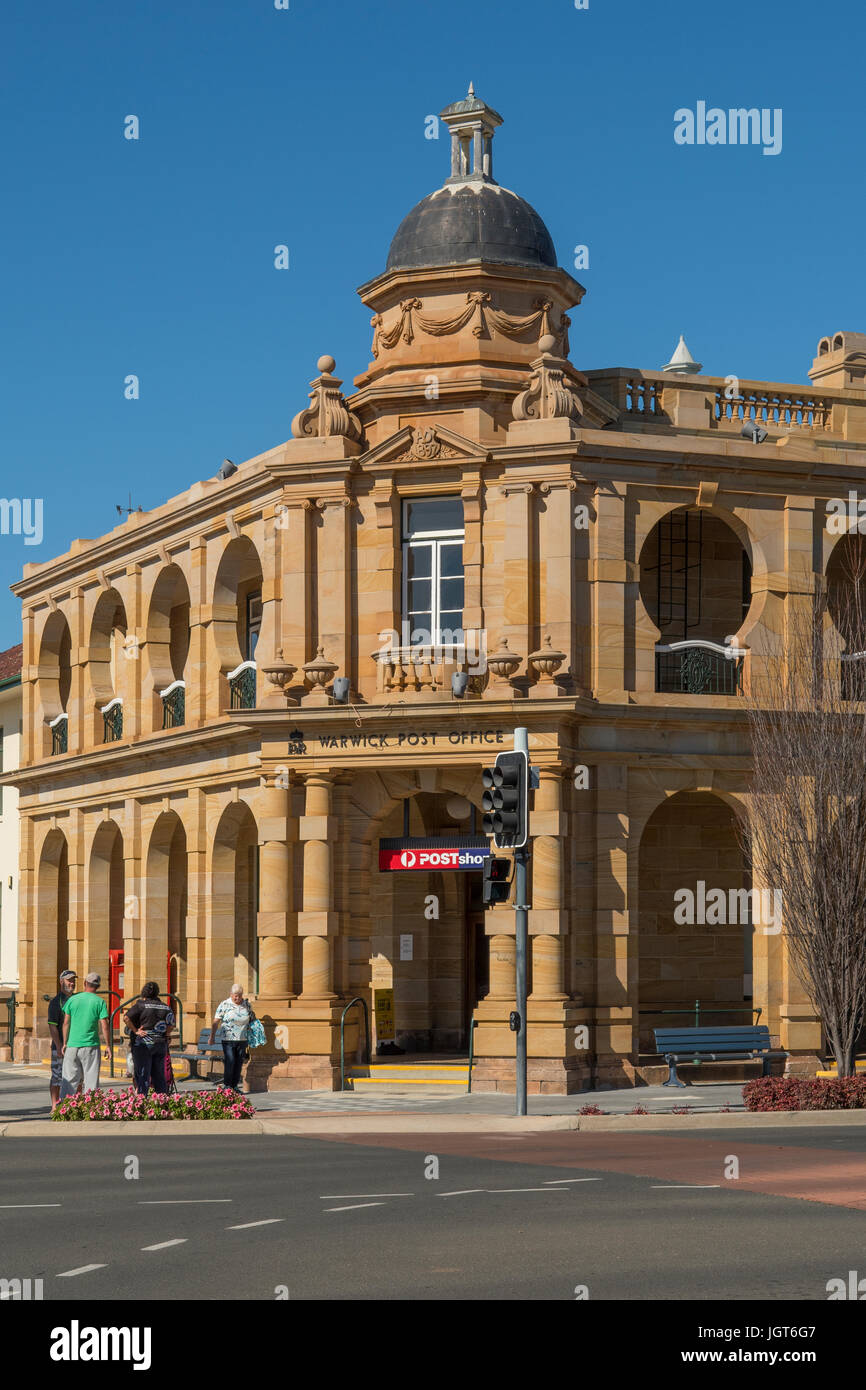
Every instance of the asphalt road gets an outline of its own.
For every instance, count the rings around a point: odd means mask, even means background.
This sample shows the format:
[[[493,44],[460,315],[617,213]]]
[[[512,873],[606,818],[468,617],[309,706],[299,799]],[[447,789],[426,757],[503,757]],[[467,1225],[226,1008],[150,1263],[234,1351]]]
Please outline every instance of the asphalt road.
[[[591,1300],[827,1300],[827,1280],[866,1269],[866,1131],[706,1131],[689,1136],[571,1133],[302,1138],[270,1136],[0,1140],[0,1278],[43,1278],[45,1300],[267,1300],[287,1296],[292,1300],[575,1300],[575,1289],[585,1285]],[[732,1156],[738,1160],[740,1178],[726,1178]]]

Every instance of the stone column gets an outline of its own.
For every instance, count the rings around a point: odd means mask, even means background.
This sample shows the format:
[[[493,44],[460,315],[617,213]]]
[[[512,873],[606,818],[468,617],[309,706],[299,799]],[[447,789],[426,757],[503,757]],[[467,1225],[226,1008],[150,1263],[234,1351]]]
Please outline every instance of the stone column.
[[[620,703],[625,702],[625,692],[633,683],[633,676],[627,681],[626,658],[634,637],[634,604],[627,609],[627,603],[636,597],[638,589],[636,567],[628,562],[625,552],[626,544],[625,497],[598,487],[594,500],[596,514],[595,543],[591,574],[593,593],[592,651],[593,685],[596,694]]]
[[[536,613],[534,598],[535,547],[533,541],[533,529],[534,483],[507,484],[502,488],[505,504],[505,540],[503,561],[504,581],[502,636],[507,637],[510,650],[524,657],[536,648]]]
[[[183,927],[186,935],[187,957],[187,975],[186,996],[183,1001],[185,1031],[189,1034],[186,1040],[195,1042],[201,1028],[211,1023],[215,1006],[218,1001],[213,998],[207,936],[207,924],[209,889],[207,865],[208,837],[206,792],[199,788],[192,788],[189,793],[190,800],[189,821],[187,827],[187,914]]]
[[[262,797],[262,814],[260,822],[260,850],[259,909],[257,919],[257,932],[260,939],[258,999],[265,1000],[293,998],[292,985],[291,936],[294,923],[291,909],[292,857],[289,820],[289,790],[274,783],[268,786]]]
[[[300,822],[300,838],[304,843],[303,874],[303,909],[299,916],[299,933],[303,938],[303,971],[301,1000],[306,1001],[327,1001],[337,997],[332,989],[332,959],[330,937],[336,929],[336,915],[333,910],[333,888],[331,854],[331,844],[336,838],[336,822],[331,813],[334,776],[329,772],[307,774],[305,813]]]
[[[567,831],[567,816],[562,807],[561,770],[557,767],[541,767],[540,772],[540,786],[536,793],[530,828],[534,836],[532,850],[532,908],[529,914],[529,925],[532,947],[532,991],[530,998],[534,1000],[563,1000],[568,997],[564,990],[562,935],[566,929],[566,915],[563,904],[563,844]]]
[[[624,1078],[634,1080],[634,1051],[633,1030],[637,1031],[638,982],[637,977],[637,904],[630,901],[630,877],[636,881],[637,846],[630,845],[630,828],[628,767],[605,761],[597,766],[595,871],[596,875],[596,1000],[594,1038],[598,1078],[621,1085]],[[630,933],[631,908],[634,912],[634,933]]]
[[[351,593],[353,560],[352,549],[354,498],[342,495],[317,499],[322,515],[317,541],[317,638],[327,660],[335,662],[338,668],[336,674],[349,677],[353,692],[357,686],[357,664],[354,657],[356,637],[352,615]]]
[[[514,1000],[516,987],[515,974],[516,949],[514,936],[504,935],[496,935],[488,938],[489,946],[489,986],[488,999],[497,999]]]
[[[582,652],[575,650],[575,608],[576,568],[573,550],[575,531],[573,520],[574,500],[577,484],[573,479],[544,481],[540,485],[538,555],[538,610],[539,632],[551,636],[551,645],[566,654],[566,661],[556,677],[557,682],[566,681],[570,689],[572,682],[582,687]],[[532,687],[540,695],[548,698],[557,693],[557,688],[543,685]]]

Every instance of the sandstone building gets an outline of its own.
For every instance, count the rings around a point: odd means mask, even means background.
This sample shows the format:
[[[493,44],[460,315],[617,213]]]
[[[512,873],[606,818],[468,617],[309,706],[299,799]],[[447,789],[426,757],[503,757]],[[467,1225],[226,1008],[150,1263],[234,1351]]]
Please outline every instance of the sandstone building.
[[[661,1075],[650,1036],[663,1011],[700,1011],[705,1022],[747,1022],[756,1007],[797,1068],[814,1067],[821,1031],[788,961],[783,937],[742,923],[676,924],[675,892],[699,885],[735,892],[751,884],[737,826],[749,826],[748,741],[744,705],[788,619],[832,573],[844,543],[825,529],[826,502],[858,486],[866,460],[866,336],[842,332],[821,340],[808,386],[707,377],[682,344],[665,369],[589,368],[577,323],[584,288],[561,266],[539,214],[495,180],[492,153],[499,115],[471,93],[441,113],[451,143],[449,177],[399,225],[383,270],[358,291],[372,315],[372,359],[347,394],[325,355],[286,442],[55,558],[28,566],[14,589],[23,606],[24,746],[20,773],[21,903],[19,1057],[48,1046],[41,1000],[64,965],[107,972],[122,950],[126,996],[152,976],[181,996],[186,1040],[193,1040],[234,978],[247,985],[269,1038],[250,1066],[252,1085],[299,1088],[338,1085],[341,1013],[351,998],[394,987],[397,1041],[410,1051],[465,1054],[474,1024],[475,1089],[514,1086],[514,912],[507,904],[484,911],[478,872],[382,872],[379,853],[411,840],[472,847],[480,833],[481,771],[524,724],[541,783],[533,798],[528,1037],[530,1090],[558,1092]],[[345,1029],[349,1055],[360,1045],[356,1008]],[[768,435],[743,438],[749,420]]]

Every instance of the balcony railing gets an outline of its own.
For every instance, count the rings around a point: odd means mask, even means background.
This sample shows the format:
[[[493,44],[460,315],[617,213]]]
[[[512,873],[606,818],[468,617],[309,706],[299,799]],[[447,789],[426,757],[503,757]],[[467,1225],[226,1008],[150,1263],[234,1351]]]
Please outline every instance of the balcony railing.
[[[484,648],[460,645],[417,646],[386,647],[370,653],[377,664],[377,691],[381,693],[402,692],[428,693],[451,692],[451,678],[453,674],[464,672],[469,676],[469,693],[480,694],[489,679]]]
[[[173,728],[183,726],[185,722],[185,681],[177,680],[160,692],[163,708],[163,729]]]
[[[745,390],[731,399],[721,389],[716,392],[713,417],[721,424],[741,425],[751,421],[766,425],[771,429],[805,429],[828,430],[831,426],[832,403],[820,397],[766,394]]]
[[[68,749],[68,715],[64,712],[48,724],[51,730],[52,744],[51,752],[52,756],[66,753]]]
[[[695,640],[656,646],[656,691],[662,693],[739,696],[743,694],[743,659],[746,654],[745,649],[723,646],[696,638]]]
[[[251,709],[256,707],[256,679],[257,667],[255,661],[245,661],[227,675],[230,693],[230,709]]]
[[[117,697],[107,705],[101,708],[104,728],[104,743],[120,740],[123,734],[123,702],[121,697]]]

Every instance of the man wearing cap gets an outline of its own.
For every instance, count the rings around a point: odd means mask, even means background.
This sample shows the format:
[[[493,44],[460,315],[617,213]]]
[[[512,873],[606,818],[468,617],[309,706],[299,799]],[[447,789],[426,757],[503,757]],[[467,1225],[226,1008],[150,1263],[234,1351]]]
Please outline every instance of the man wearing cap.
[[[50,1093],[53,1111],[60,1097],[62,1074],[63,1046],[62,1030],[63,1024],[63,1006],[68,998],[74,993],[77,979],[75,972],[71,970],[63,970],[59,977],[60,991],[49,1001],[47,1017],[51,1043],[51,1064]]]
[[[99,1053],[99,1029],[102,1034],[105,1059],[110,1056],[107,1003],[97,992],[101,977],[93,971],[85,977],[85,990],[69,997],[63,1007],[63,1055],[61,1099],[74,1093],[82,1079],[84,1092],[99,1089],[100,1058]]]

